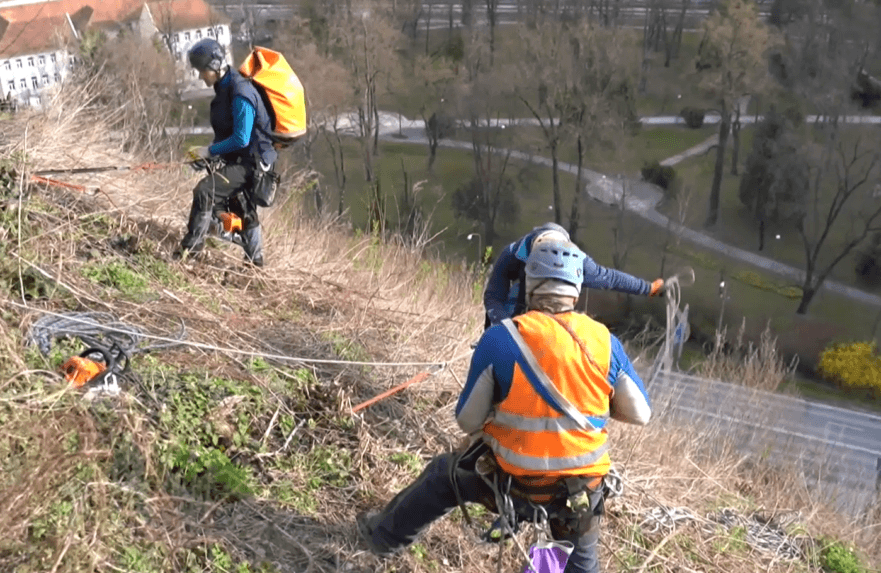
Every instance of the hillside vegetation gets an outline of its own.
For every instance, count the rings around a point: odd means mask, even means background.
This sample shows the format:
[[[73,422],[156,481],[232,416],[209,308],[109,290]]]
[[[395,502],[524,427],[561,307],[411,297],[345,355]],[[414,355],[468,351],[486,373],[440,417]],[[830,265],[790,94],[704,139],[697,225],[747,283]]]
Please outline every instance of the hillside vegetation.
[[[0,572],[168,572],[495,571],[499,548],[478,543],[456,511],[404,554],[383,562],[359,544],[353,518],[358,511],[382,504],[417,475],[429,457],[460,442],[451,413],[468,365],[469,346],[482,331],[481,281],[468,269],[426,259],[419,241],[392,235],[352,233],[343,220],[309,219],[299,212],[306,174],[286,173],[285,197],[264,215],[268,268],[245,269],[239,248],[217,242],[201,259],[178,264],[169,257],[180,236],[196,175],[184,168],[57,177],[74,186],[44,185],[28,179],[29,170],[117,163],[135,165],[154,159],[115,151],[99,104],[70,108],[62,100],[45,113],[3,121],[0,286],[3,304],[0,328]],[[702,438],[701,429],[670,427],[660,417],[644,429],[612,427],[613,460],[625,479],[625,496],[610,502],[600,553],[604,571],[864,571],[881,558],[877,515],[850,519],[823,505],[794,473],[742,458],[723,443]],[[140,334],[140,347],[159,346],[133,355],[119,395],[85,399],[83,392],[66,387],[57,369],[66,358],[86,347],[77,338],[54,338],[46,356],[30,341],[34,326],[60,314],[69,321],[88,313],[105,313]],[[351,408],[423,371],[431,377],[353,414]],[[501,571],[523,570],[515,548],[503,546]],[[491,520],[474,508],[481,522]]]

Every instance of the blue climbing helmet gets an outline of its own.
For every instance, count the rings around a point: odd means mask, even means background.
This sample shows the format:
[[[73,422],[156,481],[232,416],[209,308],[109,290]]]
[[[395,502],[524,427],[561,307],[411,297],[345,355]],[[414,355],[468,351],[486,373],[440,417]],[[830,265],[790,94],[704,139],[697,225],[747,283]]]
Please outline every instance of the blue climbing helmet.
[[[225,59],[225,50],[217,41],[211,38],[205,38],[195,43],[188,52],[188,59],[191,66],[198,71],[210,70],[215,72],[220,73]]]
[[[585,255],[574,243],[559,241],[546,241],[534,246],[526,262],[525,274],[528,281],[553,279],[566,282],[580,289],[583,282],[583,267]]]

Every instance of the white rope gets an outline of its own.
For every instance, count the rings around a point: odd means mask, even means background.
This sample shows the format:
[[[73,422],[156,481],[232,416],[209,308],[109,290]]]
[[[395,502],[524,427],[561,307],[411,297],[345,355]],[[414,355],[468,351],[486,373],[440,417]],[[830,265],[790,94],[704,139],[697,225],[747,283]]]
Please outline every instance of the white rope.
[[[468,350],[448,361],[434,362],[380,362],[339,360],[306,358],[252,351],[212,345],[196,342],[182,341],[167,337],[149,334],[138,331],[132,331],[109,325],[105,329],[110,332],[170,343],[193,348],[231,354],[307,364],[329,364],[363,366],[392,367],[436,367],[442,369],[470,355],[473,350]],[[89,321],[47,310],[35,308],[12,301],[6,301],[7,304],[30,311],[66,319],[72,322],[79,322],[86,325],[93,326]]]
[[[681,355],[682,346],[690,334],[690,329],[688,323],[688,304],[683,311],[679,309],[681,301],[681,286],[687,286],[694,283],[695,277],[693,269],[688,268],[673,275],[665,281],[664,290],[666,302],[666,323],[662,346],[651,367],[650,372],[645,381],[646,387],[650,385],[661,371],[671,371],[673,364],[673,350],[678,348],[677,355]]]
[[[659,505],[641,513],[640,528],[645,528],[645,533],[652,534],[659,532],[670,533],[682,524],[690,522],[701,522],[701,532],[708,535],[718,535],[717,527],[721,526],[734,536],[734,529],[741,529],[743,537],[741,540],[758,551],[773,555],[777,558],[791,561],[805,558],[805,553],[800,543],[804,536],[787,534],[781,525],[774,520],[764,518],[754,513],[749,516],[743,516],[733,509],[729,508],[722,509],[715,513],[708,513],[704,519],[697,516],[687,508]]]

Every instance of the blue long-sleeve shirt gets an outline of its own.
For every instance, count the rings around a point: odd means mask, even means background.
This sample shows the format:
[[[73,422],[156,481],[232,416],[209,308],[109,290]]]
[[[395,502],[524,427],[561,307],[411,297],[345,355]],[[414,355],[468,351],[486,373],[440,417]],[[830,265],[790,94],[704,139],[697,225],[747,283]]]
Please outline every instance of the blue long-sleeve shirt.
[[[503,325],[495,325],[484,333],[473,354],[466,383],[458,401],[455,413],[457,422],[462,430],[469,434],[481,429],[494,406],[506,398],[511,387],[514,373],[514,365],[518,363],[525,372],[529,367],[522,353]],[[610,403],[612,418],[629,423],[646,424],[651,412],[649,399],[643,383],[625,352],[619,339],[610,333],[611,341],[610,365],[607,380],[613,391]],[[603,418],[590,418],[591,423],[598,429],[604,428],[608,420]]]
[[[232,135],[221,141],[213,143],[209,148],[209,152],[214,156],[218,156],[237,151],[248,147],[250,143],[251,134],[253,130],[256,112],[253,106],[243,97],[234,97],[232,105],[232,110],[234,126]]]
[[[525,263],[529,255],[534,238],[546,229],[539,227],[519,240],[508,245],[500,254],[494,264],[484,295],[484,302],[487,318],[487,327],[498,324],[503,320],[524,313],[526,309],[524,286],[525,278]],[[584,279],[581,287],[602,290],[613,290],[629,294],[648,295],[651,290],[651,284],[644,280],[618,270],[604,267],[595,262],[591,257],[585,254],[583,266]]]

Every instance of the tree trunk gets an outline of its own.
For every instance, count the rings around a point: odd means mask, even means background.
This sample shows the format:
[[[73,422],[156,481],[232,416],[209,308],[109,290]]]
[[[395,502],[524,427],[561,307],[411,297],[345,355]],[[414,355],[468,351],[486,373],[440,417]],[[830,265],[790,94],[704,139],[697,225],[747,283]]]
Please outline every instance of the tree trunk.
[[[801,300],[797,309],[795,313],[802,315],[806,314],[809,306],[813,299],[816,293],[816,288],[812,288],[803,286],[803,294]]]
[[[573,242],[577,241],[577,234],[580,223],[580,200],[582,192],[582,179],[584,150],[582,140],[582,136],[578,134],[577,141],[577,150],[578,154],[577,169],[575,185],[575,190],[570,215],[569,232],[570,238]]]
[[[738,174],[739,148],[740,138],[739,138],[741,126],[740,116],[741,112],[739,102],[737,103],[734,119],[731,126],[732,142],[732,152],[731,175],[737,176]]]
[[[461,22],[464,28],[470,28],[472,24],[472,16],[473,0],[461,0]]]
[[[429,3],[428,7],[428,11],[426,19],[425,44],[425,55],[428,56],[429,54],[430,32],[431,19],[432,13],[432,9],[433,5]]]
[[[721,117],[716,161],[710,194],[707,219],[704,225],[707,229],[713,227],[718,223],[721,186],[724,168],[724,154],[728,136],[730,120],[726,106],[723,104],[721,112]]]
[[[494,63],[495,33],[497,12],[497,8],[496,4],[498,0],[487,0],[486,4],[487,8],[487,15],[489,30],[490,67],[492,67]]]
[[[555,139],[550,146],[552,165],[552,172],[554,208],[555,221],[558,225],[562,223],[561,204],[561,196],[559,182],[559,167],[557,142]]]

